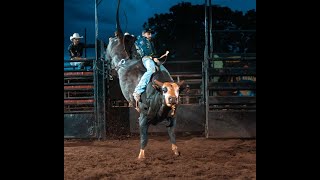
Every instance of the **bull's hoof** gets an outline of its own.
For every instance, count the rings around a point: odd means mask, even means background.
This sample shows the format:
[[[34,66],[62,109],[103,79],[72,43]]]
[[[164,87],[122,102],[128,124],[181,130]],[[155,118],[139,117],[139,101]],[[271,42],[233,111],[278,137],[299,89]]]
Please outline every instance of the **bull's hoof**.
[[[145,157],[144,150],[142,149],[140,149],[140,154],[139,152],[138,159],[140,160],[145,159]]]
[[[180,156],[180,152],[177,150],[173,150],[174,154],[174,155],[179,156]]]
[[[145,160],[145,157],[140,157],[142,158],[138,157],[137,158],[138,161],[142,161]]]
[[[172,150],[176,156],[180,156],[180,152],[178,151],[178,147],[174,144],[172,144]]]
[[[141,159],[145,159],[145,158],[144,154],[138,154],[140,155],[136,158]]]

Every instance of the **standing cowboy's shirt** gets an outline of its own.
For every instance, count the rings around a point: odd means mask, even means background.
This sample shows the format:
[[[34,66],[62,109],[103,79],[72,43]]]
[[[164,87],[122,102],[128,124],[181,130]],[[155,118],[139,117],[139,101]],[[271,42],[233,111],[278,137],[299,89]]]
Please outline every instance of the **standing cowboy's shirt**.
[[[84,46],[84,44],[80,42],[78,45],[75,45],[72,43],[69,45],[68,50],[70,54],[71,59],[72,58],[77,57],[82,57]]]
[[[141,56],[141,57],[148,56],[155,57],[156,55],[156,53],[153,42],[148,40],[146,37],[142,36],[138,36],[136,41],[135,44],[137,48],[138,52]]]

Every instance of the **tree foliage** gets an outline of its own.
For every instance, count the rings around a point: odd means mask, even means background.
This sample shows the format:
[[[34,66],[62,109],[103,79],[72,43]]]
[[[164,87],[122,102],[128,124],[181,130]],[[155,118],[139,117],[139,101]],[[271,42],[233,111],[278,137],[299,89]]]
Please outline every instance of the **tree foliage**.
[[[169,13],[161,14],[155,14],[154,17],[149,18],[147,22],[142,26],[145,28],[152,28],[155,32],[155,41],[160,53],[168,49],[171,53],[171,58],[182,59],[189,58],[202,58],[205,42],[205,5],[192,5],[186,1],[170,7]],[[256,30],[256,11],[254,10],[247,11],[245,14],[241,11],[232,11],[230,8],[213,5],[212,8],[213,30]],[[255,32],[214,32],[213,34],[214,44],[214,52],[255,52]]]

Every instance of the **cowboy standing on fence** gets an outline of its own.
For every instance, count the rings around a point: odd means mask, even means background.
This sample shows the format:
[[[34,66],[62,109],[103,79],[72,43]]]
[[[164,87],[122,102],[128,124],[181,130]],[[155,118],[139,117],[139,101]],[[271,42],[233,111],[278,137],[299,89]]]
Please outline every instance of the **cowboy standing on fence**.
[[[70,41],[73,42],[69,45],[68,50],[68,51],[70,55],[71,60],[86,60],[86,58],[82,58],[83,52],[83,50],[85,47],[84,43],[80,42],[80,39],[84,37],[82,36],[80,36],[79,33],[75,33],[71,36],[70,37]],[[71,62],[69,63],[73,66],[78,66],[80,70],[84,68],[84,62]]]

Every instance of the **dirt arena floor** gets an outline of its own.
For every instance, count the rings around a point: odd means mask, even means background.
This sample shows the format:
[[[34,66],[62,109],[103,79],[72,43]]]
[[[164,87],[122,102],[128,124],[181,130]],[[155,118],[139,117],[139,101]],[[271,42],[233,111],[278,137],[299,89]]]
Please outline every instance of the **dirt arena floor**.
[[[181,156],[175,156],[171,150],[171,145],[167,136],[154,136],[150,135],[148,145],[145,150],[146,159],[142,160],[137,160],[139,149],[139,136],[123,138],[121,140],[111,139],[105,141],[89,140],[64,140],[64,180],[85,179],[91,180],[100,179],[117,179],[121,180],[130,179],[137,180],[144,179],[148,179],[152,180],[157,179],[190,179],[194,180],[201,179],[213,179],[217,180],[222,179],[256,179],[256,139],[207,139],[202,136],[195,136],[179,137],[177,134],[177,142],[178,148],[181,153]]]

